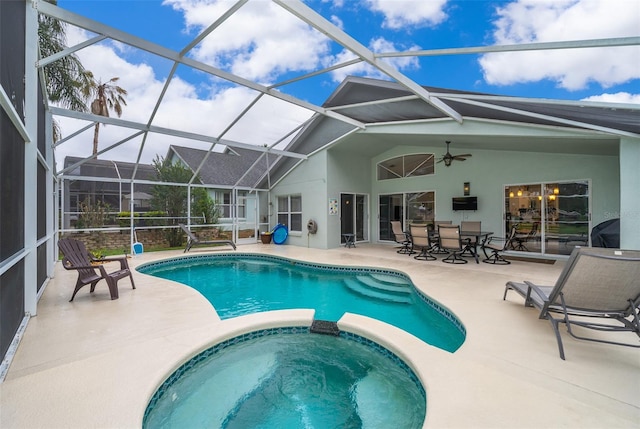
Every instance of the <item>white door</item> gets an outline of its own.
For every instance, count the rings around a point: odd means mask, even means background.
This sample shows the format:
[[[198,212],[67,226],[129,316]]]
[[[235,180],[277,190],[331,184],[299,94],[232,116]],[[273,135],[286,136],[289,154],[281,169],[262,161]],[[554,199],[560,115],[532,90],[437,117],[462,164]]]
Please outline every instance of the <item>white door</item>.
[[[248,193],[248,191],[236,190],[234,210],[235,212],[233,217],[234,221],[234,241],[238,244],[256,243],[258,239],[258,196],[254,193]]]

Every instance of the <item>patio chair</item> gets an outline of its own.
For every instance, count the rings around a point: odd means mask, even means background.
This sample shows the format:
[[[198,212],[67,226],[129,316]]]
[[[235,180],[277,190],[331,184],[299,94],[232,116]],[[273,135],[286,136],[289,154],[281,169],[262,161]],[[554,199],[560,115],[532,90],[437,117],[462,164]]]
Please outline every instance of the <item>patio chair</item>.
[[[128,276],[130,277],[132,288],[135,289],[135,283],[128,265],[127,257],[107,258],[97,259],[92,257],[87,250],[83,242],[70,238],[63,238],[58,241],[58,246],[63,255],[62,265],[67,270],[74,270],[78,272],[78,278],[71,298],[68,302],[72,302],[77,292],[84,286],[91,284],[90,292],[93,293],[97,284],[101,279],[105,279],[109,288],[111,299],[113,300],[119,297],[117,284],[118,280]],[[112,272],[107,272],[102,263],[114,261],[120,262],[120,269]],[[98,262],[97,266],[91,264]]]
[[[208,246],[220,244],[227,244],[231,246],[236,251],[236,244],[231,240],[224,239],[208,240],[202,240],[190,230],[187,226],[183,224],[179,224],[180,228],[184,231],[187,236],[187,243],[185,249],[183,253],[188,252],[192,247],[197,246]]]
[[[401,245],[401,248],[396,253],[409,255],[417,253],[413,249],[413,244],[410,235],[404,231],[403,232],[402,226],[400,221],[390,221],[391,227],[395,242]]]
[[[477,235],[462,235],[462,240],[468,245],[466,251],[461,256],[475,256],[474,252],[478,245],[477,239]],[[461,232],[481,232],[481,221],[461,221],[460,228]]]
[[[499,237],[491,236],[480,245],[486,258],[482,262],[491,264],[506,265],[511,263],[504,258],[503,254],[510,246],[517,232],[517,226],[514,225],[507,237]],[[490,255],[486,254],[488,249],[491,253]]]
[[[466,264],[468,261],[462,258],[460,255],[468,249],[468,245],[462,238],[460,234],[460,227],[457,225],[438,224],[439,247],[448,252],[450,254],[445,258],[442,261],[446,263],[459,264]]]
[[[528,232],[518,233],[516,234],[512,243],[512,249],[520,251],[529,251],[525,244],[526,243],[534,240],[537,238],[537,234],[540,226],[540,222],[533,222],[531,228]]]
[[[430,253],[433,246],[430,240],[426,225],[414,224],[410,224],[410,232],[411,238],[414,248],[420,248],[420,253],[416,256],[414,256],[414,259],[419,260],[424,260],[426,261],[438,259]]]
[[[433,229],[430,234],[430,237],[433,244],[433,247],[431,251],[432,254],[448,254],[448,252],[440,247],[439,244],[438,226],[442,224],[443,225],[451,225],[453,221],[447,220],[449,221],[440,221],[434,220],[433,225]]]
[[[561,322],[566,325],[568,333],[575,338],[592,341],[632,347],[640,347],[640,345],[577,335],[572,328],[576,326],[603,332],[633,332],[640,338],[640,255],[640,251],[597,248],[587,248],[575,247],[554,286],[540,286],[527,281],[523,283],[511,282],[506,283],[503,300],[509,290],[513,290],[523,296],[526,306],[533,306],[540,310],[539,318],[550,320],[555,334],[561,359],[565,359],[563,345],[558,326]],[[596,323],[593,319],[602,319]]]

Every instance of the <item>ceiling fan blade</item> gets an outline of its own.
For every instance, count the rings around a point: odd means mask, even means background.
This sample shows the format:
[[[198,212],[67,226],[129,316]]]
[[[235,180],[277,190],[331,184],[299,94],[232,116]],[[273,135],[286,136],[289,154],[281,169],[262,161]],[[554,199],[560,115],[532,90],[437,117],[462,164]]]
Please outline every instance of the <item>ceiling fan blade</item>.
[[[455,157],[470,157],[473,155],[471,154],[460,154],[458,155],[453,156]]]

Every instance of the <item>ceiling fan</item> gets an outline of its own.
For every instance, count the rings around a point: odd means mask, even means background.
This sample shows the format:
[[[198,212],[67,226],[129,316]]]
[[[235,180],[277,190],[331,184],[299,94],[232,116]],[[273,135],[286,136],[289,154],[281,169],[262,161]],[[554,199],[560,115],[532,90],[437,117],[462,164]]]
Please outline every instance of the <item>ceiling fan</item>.
[[[467,157],[471,157],[472,155],[471,154],[467,154],[453,155],[449,152],[449,147],[450,141],[446,141],[447,148],[447,152],[446,153],[441,159],[437,161],[437,163],[444,162],[445,166],[450,166],[453,160],[464,161],[465,161]]]

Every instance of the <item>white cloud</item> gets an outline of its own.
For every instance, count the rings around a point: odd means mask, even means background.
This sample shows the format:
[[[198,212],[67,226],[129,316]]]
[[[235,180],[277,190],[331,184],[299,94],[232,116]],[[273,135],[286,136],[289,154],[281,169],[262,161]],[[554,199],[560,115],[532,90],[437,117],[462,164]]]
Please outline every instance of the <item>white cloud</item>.
[[[154,119],[151,125],[216,137],[256,98],[257,92],[243,87],[213,86],[206,97],[199,96],[195,86],[176,75],[172,80]],[[104,43],[88,47],[76,52],[85,68],[92,71],[97,79],[106,81],[114,77],[119,77],[118,85],[127,90],[126,100],[127,104],[123,109],[122,119],[145,124],[149,121],[165,83],[163,76],[157,76],[151,66],[143,63],[136,64],[127,61],[120,56],[122,46],[118,44]],[[264,95],[254,108],[223,138],[256,145],[272,144],[312,115],[309,111]],[[149,134],[140,162],[150,163],[157,154],[164,156],[170,144],[208,149],[211,143],[186,140],[162,134]],[[91,152],[93,133],[91,128],[56,148],[56,158],[60,168],[65,156],[89,156]],[[136,161],[142,139],[139,137],[104,153],[100,158],[132,162]],[[108,125],[100,127],[99,146],[101,150],[134,134],[136,130]],[[70,135],[88,124],[82,121],[61,117],[56,117],[62,128],[63,137]],[[73,45],[87,38],[86,33],[74,27],[69,27],[67,33],[69,44]]]
[[[330,40],[280,7],[270,2],[254,1],[246,4],[212,33],[205,38],[191,53],[196,59],[231,72],[245,78],[258,81],[271,82],[280,74],[290,71],[311,71],[322,63],[323,57],[329,53]],[[231,6],[229,2],[223,1],[165,0],[165,3],[184,14],[187,28],[198,32],[207,27]]]
[[[620,92],[616,93],[605,93],[598,95],[590,96],[581,100],[585,101],[608,102],[612,103],[635,104],[640,104],[640,94],[631,94],[627,92]]]
[[[565,41],[637,36],[640,25],[640,2],[633,0],[517,0],[497,9],[498,18],[493,35],[496,44],[506,44]],[[572,90],[582,89],[591,82],[596,82],[605,88],[632,80],[640,78],[640,47],[626,47],[598,48],[487,54],[482,56],[479,61],[486,81],[491,84],[501,85],[548,80],[555,81],[560,87]]]
[[[374,11],[384,14],[385,18],[382,26],[393,29],[400,29],[409,26],[434,26],[444,21],[448,17],[443,9],[448,0],[366,0],[367,5]]]
[[[340,82],[350,75],[357,75],[375,78],[388,79],[388,77],[372,66],[365,62],[361,62],[354,65],[335,70],[331,73],[332,79],[336,82]],[[420,65],[417,57],[390,57],[382,60],[389,63],[399,71],[414,69],[418,69]],[[371,40],[368,48],[375,53],[388,52],[397,52],[401,50],[392,42],[382,37]],[[334,57],[333,64],[337,64],[351,60],[356,56],[349,51],[344,50]],[[413,45],[406,49],[402,49],[402,51],[411,50],[417,50],[421,49],[418,45]]]
[[[331,17],[331,21],[333,24],[339,28],[344,30],[344,24],[341,18],[336,15],[332,15]]]

